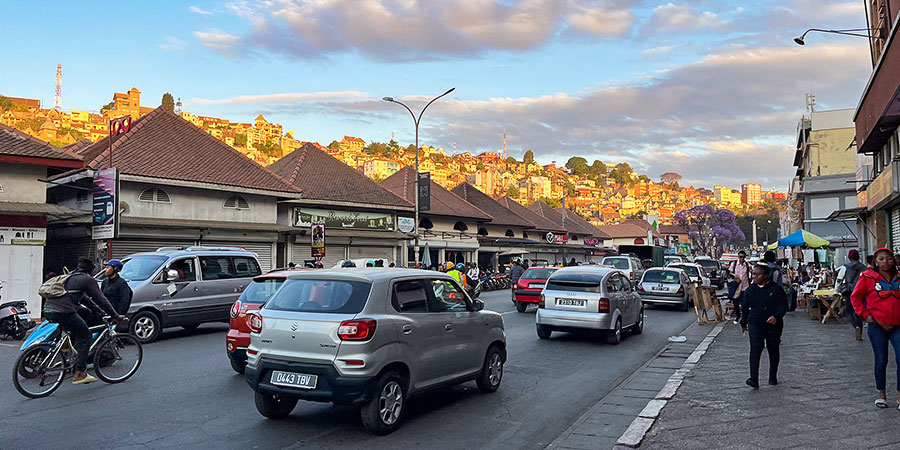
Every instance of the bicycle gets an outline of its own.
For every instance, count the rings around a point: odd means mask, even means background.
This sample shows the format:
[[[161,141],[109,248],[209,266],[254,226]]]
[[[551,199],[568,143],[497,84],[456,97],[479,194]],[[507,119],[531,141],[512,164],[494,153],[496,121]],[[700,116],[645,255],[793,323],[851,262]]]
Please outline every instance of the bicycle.
[[[33,332],[38,341],[33,341],[30,337],[23,346],[23,352],[17,360],[13,368],[13,381],[16,388],[22,395],[31,398],[39,398],[48,396],[61,386],[67,375],[73,374],[76,353],[69,334],[55,323],[45,322]],[[104,324],[91,327],[92,340],[88,355],[94,354],[92,360],[96,377],[107,383],[119,383],[125,381],[135,374],[141,364],[143,351],[140,343],[134,336],[117,332],[109,316],[104,316]]]

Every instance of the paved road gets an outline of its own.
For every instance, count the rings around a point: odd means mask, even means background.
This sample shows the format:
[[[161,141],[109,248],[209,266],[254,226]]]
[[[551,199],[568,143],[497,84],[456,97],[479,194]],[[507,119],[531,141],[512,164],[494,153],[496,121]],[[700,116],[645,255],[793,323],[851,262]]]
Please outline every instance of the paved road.
[[[556,333],[550,340],[540,341],[535,334],[533,309],[517,314],[506,292],[486,292],[482,297],[488,308],[503,313],[508,336],[508,358],[503,383],[496,394],[480,394],[473,382],[412,399],[401,430],[381,438],[364,432],[356,409],[302,401],[287,420],[273,421],[260,417],[253,404],[253,394],[242,378],[232,372],[224,352],[225,324],[206,324],[193,331],[174,329],[164,334],[161,340],[145,347],[145,359],[139,372],[129,381],[113,386],[100,382],[84,386],[65,384],[47,399],[29,400],[16,393],[9,374],[18,352],[12,340],[0,343],[0,448],[180,448],[343,448],[389,449],[418,447],[454,449],[489,448],[543,448],[597,401],[663,347],[667,337],[680,331],[693,320],[694,314],[665,309],[647,308],[644,335],[626,337],[620,346],[606,345],[601,337]]]

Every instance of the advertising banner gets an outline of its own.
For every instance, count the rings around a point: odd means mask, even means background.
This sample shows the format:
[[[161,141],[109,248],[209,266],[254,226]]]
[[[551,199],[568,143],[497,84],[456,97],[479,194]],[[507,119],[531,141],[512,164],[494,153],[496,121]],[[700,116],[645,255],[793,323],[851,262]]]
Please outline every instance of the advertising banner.
[[[424,172],[422,173],[418,173],[418,189],[417,193],[418,197],[419,211],[430,211],[430,182],[431,180],[429,172]]]
[[[332,210],[309,208],[295,208],[295,226],[300,227],[309,227],[315,224],[323,224],[326,228],[337,229],[358,229],[392,231],[394,230],[394,215],[389,213],[376,213]]]
[[[46,228],[20,227],[4,227],[0,226],[0,245],[32,245],[41,246],[45,245],[46,239]]]
[[[414,218],[404,217],[398,217],[398,231],[405,233],[412,232],[414,228],[415,222]]]
[[[320,223],[311,225],[311,256],[315,258],[320,258],[325,257],[325,224]]]
[[[118,236],[118,189],[119,185],[118,172],[116,168],[109,168],[100,170],[95,172],[93,180],[93,210],[92,239],[99,240],[112,239]]]

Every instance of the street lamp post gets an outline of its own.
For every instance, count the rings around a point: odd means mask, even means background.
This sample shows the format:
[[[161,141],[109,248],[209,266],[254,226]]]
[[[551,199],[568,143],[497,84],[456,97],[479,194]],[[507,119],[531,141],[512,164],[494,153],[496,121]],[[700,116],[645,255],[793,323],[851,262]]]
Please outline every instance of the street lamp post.
[[[414,230],[415,234],[414,255],[415,267],[419,269],[419,236],[418,229],[420,221],[419,218],[419,152],[418,135],[419,127],[422,116],[427,108],[434,102],[440,98],[449,94],[456,89],[451,87],[449,90],[429,101],[421,111],[417,117],[407,105],[401,102],[396,100],[392,97],[383,97],[383,100],[401,105],[410,113],[414,121],[415,129],[415,169],[414,188],[415,208],[414,215],[415,225]]]
[[[799,45],[805,45],[805,37],[810,32],[816,32],[836,34],[854,36],[871,38],[872,36],[868,34],[861,34],[858,32],[867,32],[872,31],[868,28],[846,29],[841,29],[837,30],[833,29],[826,29],[812,28],[807,30],[800,36],[793,39],[794,42]]]

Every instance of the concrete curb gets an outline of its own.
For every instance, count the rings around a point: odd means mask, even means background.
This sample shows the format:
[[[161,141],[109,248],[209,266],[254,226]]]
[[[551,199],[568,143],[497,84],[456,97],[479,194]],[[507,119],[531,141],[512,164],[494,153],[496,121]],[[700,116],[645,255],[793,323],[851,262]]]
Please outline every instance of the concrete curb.
[[[684,379],[697,364],[728,322],[723,322],[716,325],[698,345],[679,369],[671,376],[666,384],[659,392],[654,399],[650,400],[638,416],[618,439],[617,444],[613,450],[621,450],[638,448],[646,435],[657,419],[669,400],[676,394]]]

